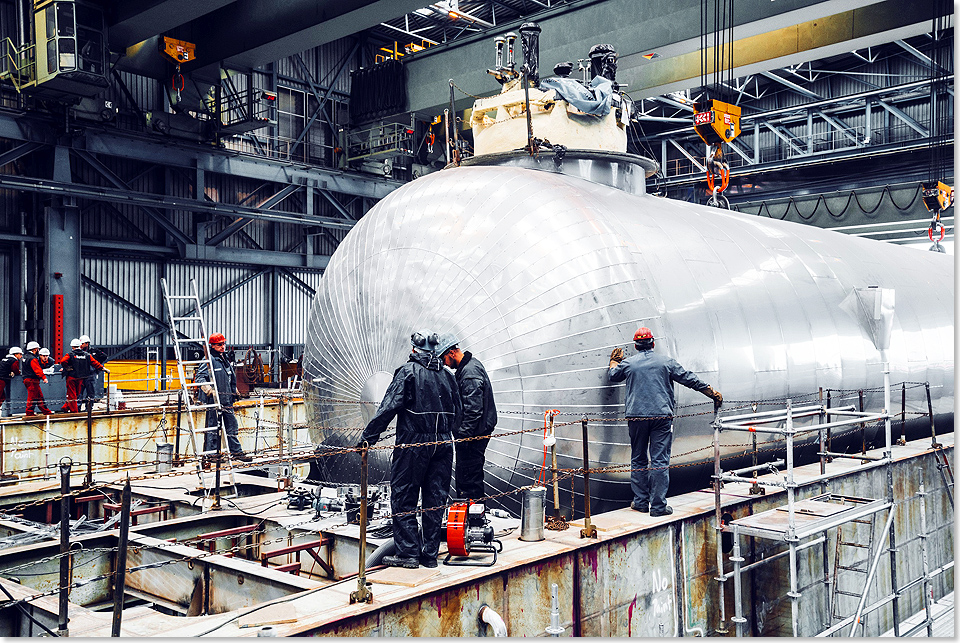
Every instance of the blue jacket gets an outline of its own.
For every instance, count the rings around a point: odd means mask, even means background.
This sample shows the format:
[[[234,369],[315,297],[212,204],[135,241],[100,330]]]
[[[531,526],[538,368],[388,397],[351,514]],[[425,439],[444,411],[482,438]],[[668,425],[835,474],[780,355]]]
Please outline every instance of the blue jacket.
[[[213,375],[219,395],[221,407],[231,408],[234,402],[238,398],[236,374],[232,363],[225,353],[218,353],[211,349],[211,361],[213,368]],[[195,376],[195,382],[208,382],[212,380],[206,364],[202,364],[197,369]],[[201,391],[199,395],[203,403],[213,403],[213,395],[207,395]]]
[[[651,349],[642,351],[624,360],[609,370],[609,377],[612,382],[626,381],[625,413],[628,418],[673,417],[676,405],[673,381],[700,392],[710,387],[693,373],[684,369],[676,360],[655,353]]]

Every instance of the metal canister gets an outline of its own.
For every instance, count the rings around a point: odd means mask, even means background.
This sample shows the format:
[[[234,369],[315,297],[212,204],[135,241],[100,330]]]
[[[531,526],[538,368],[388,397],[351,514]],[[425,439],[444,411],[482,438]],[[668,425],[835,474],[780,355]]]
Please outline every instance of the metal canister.
[[[172,465],[174,444],[170,443],[156,443],[157,453],[157,457],[158,463],[157,468],[157,472],[162,473],[171,471]]]
[[[539,541],[544,539],[545,507],[546,487],[534,487],[523,491],[522,495],[521,518],[521,532],[518,539],[525,541]]]

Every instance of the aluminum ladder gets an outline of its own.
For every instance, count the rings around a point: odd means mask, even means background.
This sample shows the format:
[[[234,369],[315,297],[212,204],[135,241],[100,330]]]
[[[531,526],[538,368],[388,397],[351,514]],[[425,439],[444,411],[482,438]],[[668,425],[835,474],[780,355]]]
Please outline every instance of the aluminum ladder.
[[[219,393],[213,372],[213,365],[207,340],[208,336],[195,279],[190,278],[190,295],[171,295],[166,280],[161,277],[161,286],[166,306],[177,366],[179,380],[185,407],[191,446],[197,457],[196,465],[205,499],[214,496],[212,508],[219,508],[220,497],[237,497],[237,488],[229,448],[220,448],[221,458],[216,459],[217,449],[206,451],[201,450],[204,435],[218,430],[221,447],[227,445],[225,428],[219,416],[221,409]],[[209,382],[188,381],[185,368],[189,366],[197,367],[205,364],[211,376]],[[209,409],[218,412],[218,422],[216,427],[198,426],[194,412],[203,411],[204,417]],[[205,384],[213,388],[213,403],[196,403],[193,398],[195,393]],[[185,360],[183,346],[197,343],[203,347],[203,357],[195,360]],[[215,461],[215,471],[204,471],[203,461],[212,456]],[[226,482],[219,479],[221,461],[227,464]],[[177,307],[185,312],[177,314],[174,307],[178,301],[187,305]],[[229,487],[230,493],[221,495],[219,487]]]
[[[860,598],[867,589],[866,585],[870,564],[874,555],[875,514],[870,514],[869,518],[861,518],[837,527],[837,535],[831,596],[832,616],[835,622],[853,615]],[[843,530],[845,526],[853,528],[853,540],[844,541]],[[860,542],[863,530],[864,525],[867,532],[865,542]],[[843,608],[848,606],[852,600],[853,608],[848,614]],[[858,553],[866,549],[866,556],[862,559]],[[866,616],[861,619],[865,628]]]

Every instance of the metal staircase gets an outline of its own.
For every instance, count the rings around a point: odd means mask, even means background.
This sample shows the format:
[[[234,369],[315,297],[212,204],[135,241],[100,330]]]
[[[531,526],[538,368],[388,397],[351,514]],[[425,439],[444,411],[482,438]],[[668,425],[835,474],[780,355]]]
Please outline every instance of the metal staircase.
[[[190,278],[190,295],[171,295],[165,278],[161,278],[161,285],[168,315],[169,325],[175,353],[178,375],[186,413],[191,446],[197,457],[196,465],[205,499],[213,498],[212,508],[220,508],[220,497],[236,497],[237,491],[234,470],[229,451],[220,447],[226,443],[226,434],[222,418],[219,392],[213,373],[213,365],[207,340],[208,336],[195,280]],[[190,366],[197,367],[205,364],[211,377],[209,382],[187,381],[186,368]],[[217,427],[197,426],[196,412],[202,411],[204,419],[208,410],[216,410],[218,417]],[[198,403],[194,401],[195,393],[202,386],[210,386],[213,390],[213,403]],[[194,360],[184,359],[184,347],[189,344],[200,344],[203,348],[203,358]],[[202,450],[205,434],[218,430],[220,439],[218,448],[210,451]],[[205,470],[203,464],[211,458],[214,462],[214,471]],[[221,463],[225,463],[227,467],[225,483],[221,481]],[[178,302],[187,304],[177,308],[184,311],[177,315],[174,307]],[[231,492],[222,496],[220,487],[228,487]]]

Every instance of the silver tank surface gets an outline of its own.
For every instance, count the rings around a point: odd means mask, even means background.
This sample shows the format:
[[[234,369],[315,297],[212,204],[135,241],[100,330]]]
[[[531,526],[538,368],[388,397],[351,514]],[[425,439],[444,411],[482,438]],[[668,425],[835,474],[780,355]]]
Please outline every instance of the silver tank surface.
[[[312,438],[319,448],[354,445],[396,369],[407,360],[413,330],[451,331],[484,364],[492,379],[499,414],[498,433],[543,427],[545,410],[557,409],[559,467],[581,467],[581,415],[589,418],[591,465],[629,467],[629,440],[623,416],[623,387],[607,382],[609,353],[615,346],[633,354],[632,337],[638,326],[649,326],[657,338],[655,351],[672,356],[724,394],[725,408],[816,399],[818,388],[852,391],[834,394],[833,405],[856,403],[856,390],[864,389],[867,410],[883,408],[881,357],[871,338],[840,304],[856,288],[878,286],[895,290],[895,318],[888,356],[892,382],[930,382],[935,413],[952,416],[954,401],[954,266],[950,256],[863,239],[812,227],[645,195],[644,176],[656,166],[652,161],[624,154],[569,151],[560,172],[547,155],[539,162],[521,153],[475,158],[468,164],[427,175],[388,195],[357,224],[332,256],[311,310],[304,368],[304,390]],[[492,438],[487,453],[487,492],[497,493],[536,483],[543,460],[542,431]],[[677,385],[678,416],[674,424],[673,465],[712,461],[712,402],[700,394]],[[594,475],[591,492],[603,507],[625,503],[630,497],[628,472]],[[358,480],[357,456],[320,457],[321,473],[330,480]],[[389,478],[390,449],[371,452],[372,482]],[[923,387],[908,389],[907,412],[927,413]],[[724,433],[725,454],[741,452],[750,439],[742,433]],[[562,482],[563,505],[569,505],[570,481]],[[894,411],[899,412],[899,387],[894,392]],[[515,509],[520,497],[514,493],[508,505]]]

